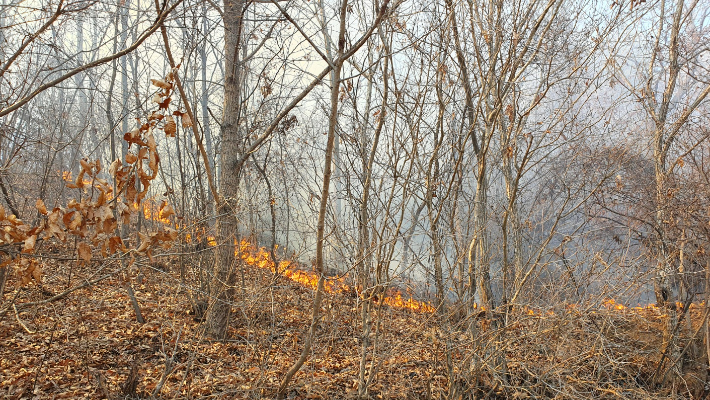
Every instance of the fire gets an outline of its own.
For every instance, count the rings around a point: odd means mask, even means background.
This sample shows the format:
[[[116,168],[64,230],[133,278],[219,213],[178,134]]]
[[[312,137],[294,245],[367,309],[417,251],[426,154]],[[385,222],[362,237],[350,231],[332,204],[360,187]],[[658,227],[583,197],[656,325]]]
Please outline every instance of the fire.
[[[632,310],[638,312],[646,310],[659,310],[660,307],[655,304],[649,304],[644,306],[640,305],[633,307],[627,307],[619,303],[612,299],[607,299],[601,304],[605,307],[611,310],[616,310],[620,311],[627,310]],[[677,301],[675,305],[678,310],[682,310],[686,307],[692,309],[698,307],[698,304],[693,303],[689,304]]]
[[[146,220],[151,220],[160,222],[166,224],[170,225],[171,223],[170,219],[166,215],[163,211],[165,207],[165,203],[157,204],[155,200],[151,199],[144,199],[142,203],[143,207],[143,214]],[[138,205],[134,203],[134,208],[138,209]]]
[[[621,304],[614,302],[616,301],[612,299],[608,299],[603,302],[603,305],[609,309],[613,309],[621,311],[626,310],[624,309],[628,308]]]
[[[415,311],[421,312],[432,313],[436,310],[429,303],[417,301],[411,298],[403,298],[401,292],[397,292],[394,296],[385,297],[384,303],[392,307],[409,309]]]
[[[275,273],[278,273],[293,281],[315,290],[318,286],[319,278],[318,274],[313,272],[305,271],[291,267],[291,261],[282,261],[278,263],[278,270],[269,253],[263,248],[256,249],[252,244],[243,239],[235,251],[235,256],[240,257],[246,264],[263,269],[268,269]],[[434,307],[425,302],[403,297],[401,292],[397,291],[388,296],[383,299],[383,303],[391,307],[403,309],[408,309],[412,311],[419,312],[431,313],[435,311]],[[335,294],[352,291],[352,289],[345,281],[345,275],[340,277],[324,278],[324,290],[326,293]]]
[[[243,260],[246,264],[263,269],[268,269],[272,272],[280,274],[293,281],[315,290],[318,285],[319,276],[314,272],[306,271],[291,267],[291,261],[282,261],[278,263],[278,272],[275,264],[271,259],[271,255],[263,248],[257,248],[246,240],[242,240],[237,247],[235,242],[235,255]],[[385,297],[382,302],[391,307],[426,313],[435,313],[435,308],[427,302],[419,301],[412,298],[403,296],[399,290]],[[352,292],[353,288],[345,282],[345,276],[325,278],[324,289],[326,293],[334,294]],[[636,312],[647,310],[657,310],[658,308],[654,303],[644,306],[628,307],[612,299],[607,299],[602,302],[601,306],[609,310],[622,311],[632,310]],[[539,317],[545,315],[555,315],[554,311],[549,310],[545,313],[541,310],[524,306],[521,311],[526,315]],[[567,312],[577,312],[578,305],[570,304],[566,306]],[[214,236],[208,236],[208,246],[217,246]],[[487,311],[485,306],[474,303],[474,310]],[[676,307],[681,310],[687,305],[676,301]],[[689,308],[696,308],[697,304],[689,304]]]

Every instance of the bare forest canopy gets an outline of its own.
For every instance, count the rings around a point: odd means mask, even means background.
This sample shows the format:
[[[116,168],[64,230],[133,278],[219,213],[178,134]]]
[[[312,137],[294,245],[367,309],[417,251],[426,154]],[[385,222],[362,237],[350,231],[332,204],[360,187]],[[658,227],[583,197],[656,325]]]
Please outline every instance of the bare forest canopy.
[[[376,0],[237,0],[218,3],[207,0],[0,0],[0,356],[0,397],[189,398],[224,395],[230,398],[706,398],[710,364],[710,4],[701,0]],[[230,367],[211,370],[217,359]]]

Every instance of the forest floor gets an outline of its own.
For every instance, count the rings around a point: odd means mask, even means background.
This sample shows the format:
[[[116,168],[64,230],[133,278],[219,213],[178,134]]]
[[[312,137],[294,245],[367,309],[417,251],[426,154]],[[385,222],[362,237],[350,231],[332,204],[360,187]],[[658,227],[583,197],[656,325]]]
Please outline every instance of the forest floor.
[[[64,262],[47,261],[41,287],[35,284],[22,286],[17,274],[10,274],[0,311],[0,365],[0,399],[121,399],[126,398],[197,399],[272,398],[282,377],[299,356],[311,320],[313,290],[283,277],[274,279],[269,270],[244,266],[244,291],[238,293],[227,342],[205,340],[204,325],[194,316],[191,298],[197,291],[181,283],[178,259],[150,267],[145,265],[130,279],[146,323],[138,323],[127,293],[124,270],[118,265],[105,264],[100,272],[95,265],[78,266]],[[705,307],[692,307],[675,333],[677,345],[663,356],[663,328],[668,319],[658,308],[626,309],[609,304],[585,310],[569,305],[543,311],[527,309],[508,315],[507,330],[493,329],[484,312],[469,320],[451,317],[444,323],[439,315],[383,305],[372,310],[373,331],[366,361],[370,399],[510,398],[661,399],[673,394],[679,398],[701,398],[707,375],[701,324],[706,315]],[[351,293],[326,294],[316,341],[309,359],[290,386],[287,399],[343,399],[356,397],[362,350],[361,301]],[[112,272],[116,274],[52,302],[47,299],[83,281]],[[684,365],[682,375],[664,374],[659,362],[669,365],[676,360]],[[507,383],[493,379],[493,371],[507,371]]]

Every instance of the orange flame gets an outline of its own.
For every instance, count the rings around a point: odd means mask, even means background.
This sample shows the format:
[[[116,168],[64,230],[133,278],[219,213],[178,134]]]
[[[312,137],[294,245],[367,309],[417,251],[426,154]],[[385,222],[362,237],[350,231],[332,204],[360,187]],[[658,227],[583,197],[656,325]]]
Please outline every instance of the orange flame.
[[[160,205],[156,203],[155,199],[144,199],[142,203],[143,205],[143,214],[146,220],[151,220],[159,222],[170,225],[172,223],[169,218],[163,217],[161,214]],[[137,210],[137,204],[134,203],[134,206]]]
[[[299,283],[314,290],[318,287],[319,277],[315,272],[304,271],[299,269],[291,268],[291,261],[282,261],[278,263],[278,272],[275,264],[271,259],[271,255],[263,247],[258,249],[249,242],[242,240],[235,252],[235,256],[240,257],[246,264],[264,269],[268,269],[275,273],[277,272],[295,282]],[[435,311],[434,307],[427,303],[409,298],[404,298],[401,292],[397,291],[384,298],[383,303],[394,308],[406,309],[417,312],[422,312],[431,313]],[[324,292],[332,294],[341,293],[353,290],[345,281],[345,276],[328,278],[323,283]]]
[[[207,241],[207,242],[210,247],[213,247],[217,245],[217,244],[216,240],[214,236],[208,236]]]
[[[611,299],[606,299],[602,304],[609,309],[612,309],[622,311],[626,309],[626,308],[628,308],[621,304],[615,302],[615,300]]]

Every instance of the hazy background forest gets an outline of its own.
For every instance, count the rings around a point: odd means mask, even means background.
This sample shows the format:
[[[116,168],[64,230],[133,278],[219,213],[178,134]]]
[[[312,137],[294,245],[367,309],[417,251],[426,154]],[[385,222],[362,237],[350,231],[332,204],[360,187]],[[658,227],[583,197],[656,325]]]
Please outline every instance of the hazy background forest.
[[[0,393],[8,398],[705,398],[710,361],[710,5],[704,0],[0,0]],[[43,356],[80,340],[74,352],[109,356],[109,347],[128,342],[132,331],[156,331],[161,344],[121,354],[111,367],[72,356]],[[101,342],[81,315],[91,315],[97,326],[122,314],[114,345]],[[76,371],[52,381],[52,367],[74,357]],[[204,369],[221,361],[240,377]]]

